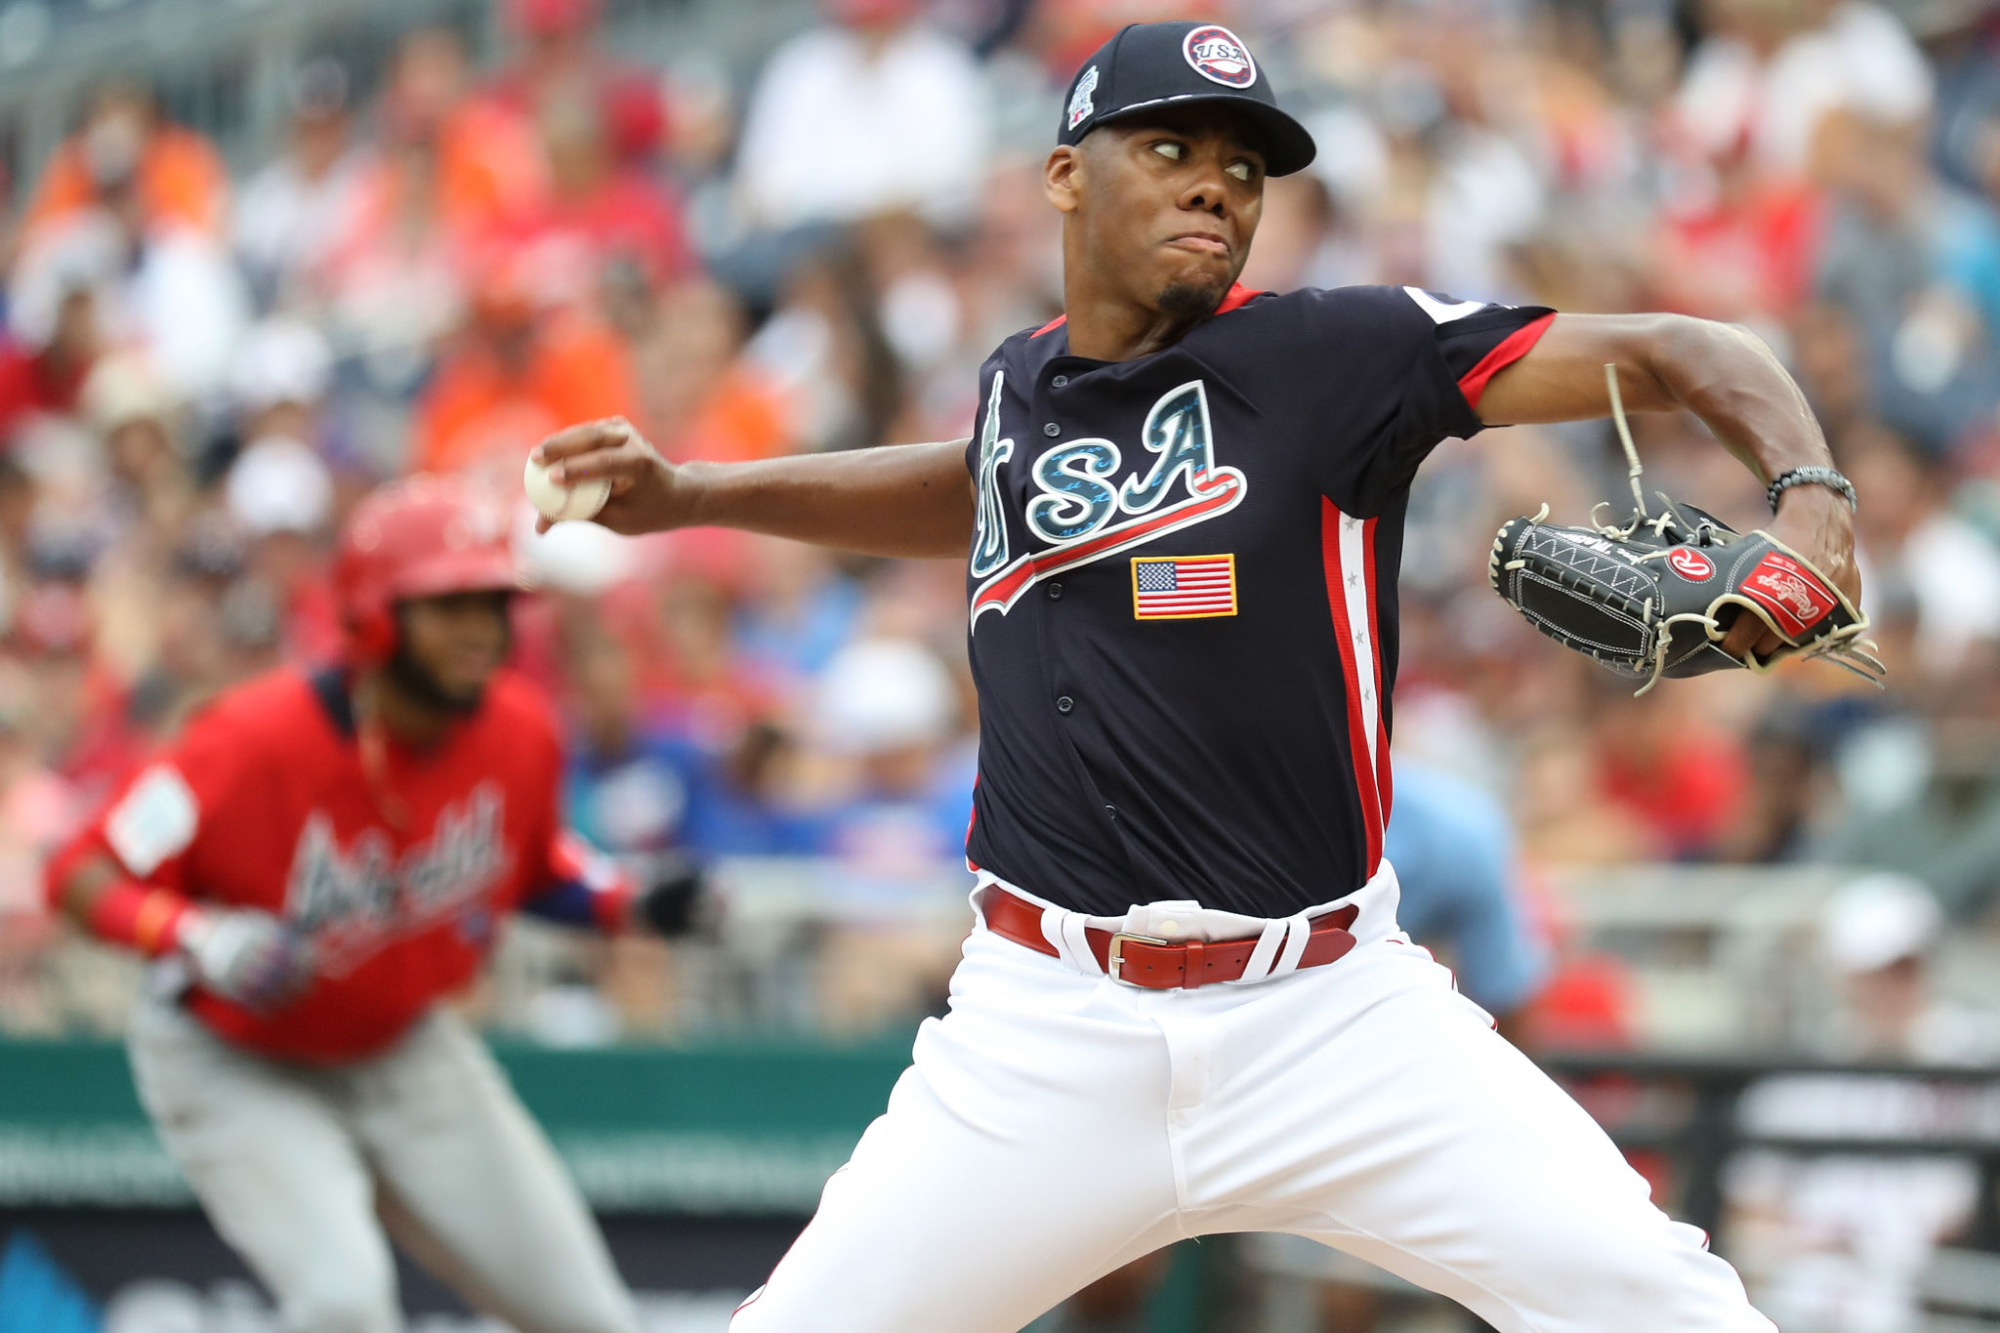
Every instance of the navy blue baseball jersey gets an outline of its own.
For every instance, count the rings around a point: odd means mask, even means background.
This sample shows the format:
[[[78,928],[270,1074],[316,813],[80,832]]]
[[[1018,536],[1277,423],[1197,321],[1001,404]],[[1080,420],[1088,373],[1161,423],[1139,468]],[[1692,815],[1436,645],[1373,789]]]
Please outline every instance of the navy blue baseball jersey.
[[[1492,375],[1530,349],[1553,316],[1547,310],[1455,301],[1413,288],[1365,287],[1261,295],[1240,287],[1173,346],[1127,362],[1073,357],[1062,321],[1008,338],[982,368],[980,417],[966,456],[978,499],[968,570],[971,663],[980,694],[980,760],[967,860],[1009,882],[1076,911],[1116,916],[1135,903],[1177,899],[1262,917],[1284,916],[1354,891],[1376,871],[1391,801],[1389,696],[1397,659],[1396,582],[1408,488],[1418,464],[1441,439],[1477,433],[1476,400]]]

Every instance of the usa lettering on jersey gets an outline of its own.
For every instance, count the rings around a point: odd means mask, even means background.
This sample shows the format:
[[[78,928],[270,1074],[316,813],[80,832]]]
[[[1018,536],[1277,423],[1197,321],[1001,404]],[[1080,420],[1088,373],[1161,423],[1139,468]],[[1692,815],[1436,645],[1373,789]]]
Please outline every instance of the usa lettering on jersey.
[[[991,575],[973,596],[970,614],[973,627],[988,610],[1005,614],[1036,581],[1120,553],[1169,533],[1204,522],[1237,507],[1247,492],[1247,477],[1238,469],[1216,464],[1211,416],[1204,381],[1194,379],[1163,394],[1148,410],[1139,441],[1153,458],[1143,473],[1136,468],[1118,481],[1125,459],[1116,441],[1095,437],[1054,446],[1035,459],[1030,473],[1036,492],[1023,514],[1028,531],[1049,547],[1007,563],[999,483],[1000,444],[1011,454],[1012,440],[998,440],[1001,373],[996,371],[980,452],[979,499],[972,568],[975,579]],[[980,561],[992,548],[984,524],[989,511],[1000,533],[997,560]]]
[[[982,429],[978,467],[975,526],[970,568],[974,577],[984,577],[1005,565],[1008,557],[1008,540],[998,483],[998,469],[1012,456],[1014,440],[999,438],[1001,401],[1004,384],[1004,372],[995,371]]]
[[[384,830],[366,829],[343,850],[327,815],[317,812],[308,818],[301,833],[287,883],[286,917],[312,936],[322,972],[341,976],[389,942],[425,929],[467,903],[479,901],[510,867],[512,859],[503,842],[504,798],[498,785],[483,782],[461,803],[449,804],[439,815],[431,838],[396,855]]]

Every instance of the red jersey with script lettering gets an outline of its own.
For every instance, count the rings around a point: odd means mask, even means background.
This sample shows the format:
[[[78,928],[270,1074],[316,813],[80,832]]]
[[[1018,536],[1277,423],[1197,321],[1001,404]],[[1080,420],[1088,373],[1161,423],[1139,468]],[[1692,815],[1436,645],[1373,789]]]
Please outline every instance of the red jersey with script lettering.
[[[344,676],[283,670],[230,690],[193,717],[175,744],[135,774],[51,870],[55,882],[90,851],[106,852],[134,878],[204,902],[276,912],[312,938],[316,976],[297,1002],[263,1015],[194,987],[185,997],[186,1007],[220,1036],[266,1055],[323,1064],[362,1058],[390,1045],[439,999],[471,981],[492,944],[496,917],[554,889],[581,881],[614,888],[617,874],[564,831],[557,803],[562,754],[552,710],[537,689],[511,672],[495,676],[480,707],[427,751],[387,744],[382,800],[363,766]],[[396,825],[384,817],[383,805],[399,806]]]

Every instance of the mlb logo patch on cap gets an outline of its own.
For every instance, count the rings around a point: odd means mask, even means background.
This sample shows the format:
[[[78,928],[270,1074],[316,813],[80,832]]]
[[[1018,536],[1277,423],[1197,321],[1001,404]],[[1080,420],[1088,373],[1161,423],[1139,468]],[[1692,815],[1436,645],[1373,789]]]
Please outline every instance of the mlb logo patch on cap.
[[[1077,83],[1067,108],[1067,128],[1073,132],[1094,110],[1092,95],[1099,83],[1099,70],[1094,64],[1086,70]]]
[[[1247,47],[1228,29],[1218,25],[1204,25],[1190,29],[1183,41],[1183,52],[1190,66],[1197,72],[1214,82],[1235,88],[1246,88],[1256,83],[1257,73],[1255,63]]]

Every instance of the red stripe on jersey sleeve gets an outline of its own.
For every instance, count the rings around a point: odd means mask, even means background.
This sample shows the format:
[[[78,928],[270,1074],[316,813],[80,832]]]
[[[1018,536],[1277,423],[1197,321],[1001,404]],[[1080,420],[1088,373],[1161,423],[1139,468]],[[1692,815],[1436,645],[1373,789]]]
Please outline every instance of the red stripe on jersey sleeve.
[[[1487,385],[1498,372],[1517,361],[1535,346],[1556,316],[1553,312],[1518,328],[1489,352],[1458,381],[1458,386],[1468,405],[1476,409]]]

